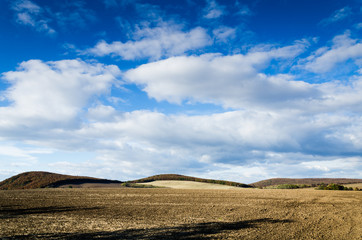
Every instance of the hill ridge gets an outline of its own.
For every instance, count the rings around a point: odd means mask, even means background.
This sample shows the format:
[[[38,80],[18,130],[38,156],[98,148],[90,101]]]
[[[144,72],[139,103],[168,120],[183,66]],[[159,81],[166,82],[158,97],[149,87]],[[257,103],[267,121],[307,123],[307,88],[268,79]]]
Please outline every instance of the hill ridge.
[[[319,185],[323,183],[326,184],[332,184],[330,183],[339,184],[347,184],[358,183],[362,183],[362,179],[342,178],[270,178],[253,183],[249,184],[254,187],[264,187],[276,185],[287,184],[303,184],[315,186],[313,185]]]
[[[173,180],[190,181],[208,183],[225,185],[238,187],[251,188],[252,186],[242,183],[235,182],[231,181],[220,180],[208,179],[193,177],[184,175],[176,174],[157,174],[159,175],[154,175],[149,177],[143,178],[136,180],[130,181],[128,182],[135,183],[142,183],[155,181],[160,180]]]
[[[42,171],[32,171],[28,172],[24,172],[4,180],[4,181],[0,182],[0,190],[26,189],[30,189],[52,187],[58,187],[62,185],[69,184],[95,183],[122,183],[121,181],[111,180],[82,176],[77,176],[67,175]]]
[[[143,183],[161,180],[173,180],[192,181],[196,182],[218,184],[245,188],[256,187],[261,188],[275,185],[288,184],[304,184],[314,186],[312,185],[328,184],[332,183],[339,184],[362,183],[362,179],[340,178],[273,178],[264,180],[249,184],[245,184],[231,181],[208,179],[200,178],[177,174],[159,174],[144,178],[124,182],[116,180],[110,180],[92,177],[67,175],[42,171],[31,171],[18,174],[0,182],[0,190],[25,189],[44,188],[49,187],[54,188],[59,187],[64,185],[94,183],[101,184],[118,183]]]

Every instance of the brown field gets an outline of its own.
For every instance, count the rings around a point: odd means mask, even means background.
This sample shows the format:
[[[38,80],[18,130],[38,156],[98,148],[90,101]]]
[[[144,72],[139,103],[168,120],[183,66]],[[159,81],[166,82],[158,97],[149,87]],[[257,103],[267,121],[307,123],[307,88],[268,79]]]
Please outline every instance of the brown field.
[[[0,191],[0,239],[349,239],[362,239],[362,192],[352,191],[319,191],[311,189],[279,190],[258,189],[208,190],[165,189],[161,188],[149,189],[134,189],[128,188],[98,189],[84,188],[58,189],[12,190]]]

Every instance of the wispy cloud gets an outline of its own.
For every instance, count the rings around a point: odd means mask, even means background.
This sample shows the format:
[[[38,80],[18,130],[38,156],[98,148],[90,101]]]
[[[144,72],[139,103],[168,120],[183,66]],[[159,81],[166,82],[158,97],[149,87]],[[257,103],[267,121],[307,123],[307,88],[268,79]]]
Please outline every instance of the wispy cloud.
[[[52,16],[55,20],[57,24],[57,25],[66,30],[66,29],[73,28],[84,28],[90,24],[96,21],[96,17],[94,12],[86,7],[86,2],[80,1],[73,1],[66,3],[62,4],[61,9],[60,9],[52,14]]]
[[[51,21],[46,15],[45,10],[36,4],[32,2],[29,0],[19,0],[13,2],[11,7],[15,11],[16,15],[16,21],[20,24],[27,25],[33,27],[36,31],[40,32],[44,32],[50,35],[57,33],[54,29],[49,26],[49,24]]]
[[[347,62],[345,61],[349,60],[353,60],[355,64],[360,66],[360,62],[358,60],[362,58],[362,42],[358,39],[352,39],[350,36],[350,32],[346,31],[343,35],[339,35],[334,38],[332,42],[333,43],[331,47],[323,47],[319,49],[310,56],[301,62],[305,62],[304,67],[308,70],[312,72],[319,73],[324,73],[328,72],[333,68],[339,63]]]
[[[235,5],[237,9],[240,9],[237,12],[238,15],[244,16],[248,16],[253,15],[253,13],[247,5],[242,4],[238,1],[236,1]]]
[[[352,14],[352,11],[351,7],[347,6],[345,7],[335,11],[332,15],[327,18],[323,19],[320,23],[320,24],[325,26],[342,20],[346,18]]]
[[[213,33],[217,42],[222,42],[226,43],[227,42],[231,39],[234,39],[236,36],[236,29],[234,28],[223,26],[222,26],[218,28],[213,30]]]
[[[61,29],[66,30],[70,28],[83,28],[87,26],[90,22],[94,22],[96,19],[94,12],[86,8],[85,2],[81,1],[77,1],[67,2],[59,6],[61,7],[56,9],[56,5],[52,6],[53,9],[47,6],[40,6],[33,2],[29,0],[17,0],[12,3],[11,8],[15,12],[16,18],[16,22],[20,24],[29,26],[33,28],[39,32],[43,32],[50,35],[54,35],[58,32],[54,29],[59,26]]]
[[[85,51],[85,53],[91,54],[97,56],[104,56],[109,55],[122,58],[127,60],[142,59],[146,58],[147,59],[155,60],[167,57],[181,55],[188,51],[194,50],[211,44],[210,38],[206,32],[206,30],[200,27],[194,28],[187,32],[183,32],[180,25],[176,25],[167,23],[163,23],[155,28],[146,27],[137,29],[133,34],[135,40],[124,42],[117,41],[110,43],[108,43],[102,40],[94,47]]]
[[[223,6],[219,5],[216,1],[217,0],[208,0],[207,3],[207,5],[204,10],[205,14],[204,13],[204,18],[211,19],[215,19],[220,17],[224,14],[225,10]]]

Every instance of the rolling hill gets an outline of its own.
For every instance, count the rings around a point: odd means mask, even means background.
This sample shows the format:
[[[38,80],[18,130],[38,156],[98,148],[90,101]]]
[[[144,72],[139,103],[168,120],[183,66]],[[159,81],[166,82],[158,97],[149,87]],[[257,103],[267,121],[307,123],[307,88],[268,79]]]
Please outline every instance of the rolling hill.
[[[72,184],[97,183],[107,184],[108,183],[123,183],[120,181],[102,179],[89,177],[65,175],[47,172],[34,171],[32,172],[25,172],[9,178],[1,182],[0,183],[0,190],[26,189],[30,189],[52,187],[59,187],[63,185]]]
[[[332,184],[330,183],[339,184],[347,184],[358,183],[362,183],[362,179],[337,178],[271,178],[273,179],[268,179],[260,181],[250,184],[251,186],[260,188],[277,185],[286,184],[304,184],[313,186],[315,185],[319,185],[323,183],[326,184]]]
[[[53,188],[70,186],[71,185],[75,187],[130,187],[151,187],[146,185],[140,185],[143,183],[148,183],[152,185],[152,182],[167,181],[182,181],[187,182],[202,183],[215,184],[235,187],[248,188],[256,187],[261,188],[275,185],[288,184],[304,184],[314,186],[322,184],[320,183],[328,184],[332,183],[339,184],[345,184],[362,183],[362,179],[334,178],[302,178],[298,179],[290,178],[276,178],[259,181],[249,185],[241,183],[229,181],[200,178],[176,174],[162,174],[125,182],[120,181],[81,176],[76,176],[66,175],[48,172],[36,171],[31,172],[27,172],[16,175],[0,182],[0,190],[28,189],[43,188]],[[184,183],[178,183],[180,185]]]
[[[236,182],[220,180],[207,179],[199,178],[188,176],[176,174],[159,174],[161,175],[156,175],[136,180],[130,181],[128,182],[135,183],[144,183],[156,181],[170,181],[174,180],[181,181],[191,181],[205,183],[219,184],[224,185],[238,187],[248,188],[252,187],[252,186],[245,184]]]

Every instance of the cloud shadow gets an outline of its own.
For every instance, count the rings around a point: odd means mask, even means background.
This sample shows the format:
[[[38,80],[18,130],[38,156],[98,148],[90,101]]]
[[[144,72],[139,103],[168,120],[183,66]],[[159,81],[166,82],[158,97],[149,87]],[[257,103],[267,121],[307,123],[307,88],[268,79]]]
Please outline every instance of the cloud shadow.
[[[99,207],[86,208],[68,207],[59,207],[53,206],[45,207],[29,208],[23,209],[19,208],[13,208],[19,205],[12,206],[14,205],[9,205],[7,206],[0,206],[0,219],[13,218],[25,215],[38,214],[58,213],[63,212],[77,211],[84,210],[95,210],[102,209]]]
[[[20,235],[7,237],[7,239],[69,239],[73,240],[78,239],[87,239],[91,240],[98,239],[104,240],[127,239],[151,240],[168,239],[179,239],[183,240],[190,239],[212,239],[212,235],[227,231],[235,231],[248,228],[258,228],[257,224],[262,224],[291,223],[293,220],[279,220],[268,218],[263,218],[261,219],[232,222],[214,222],[191,224],[187,224],[171,227],[161,227],[145,229],[130,229],[111,232],[76,233],[53,233],[33,235]]]

